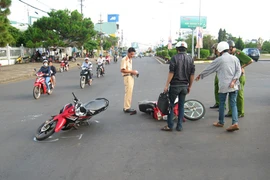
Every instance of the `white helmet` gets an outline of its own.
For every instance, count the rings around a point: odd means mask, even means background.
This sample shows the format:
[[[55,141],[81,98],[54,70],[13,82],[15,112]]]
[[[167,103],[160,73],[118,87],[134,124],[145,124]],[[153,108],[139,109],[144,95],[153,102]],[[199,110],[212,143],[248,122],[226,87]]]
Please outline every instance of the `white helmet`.
[[[223,42],[218,43],[217,48],[218,52],[223,52],[224,50],[228,50],[229,48],[229,44],[225,41],[221,41]]]
[[[85,60],[89,60],[88,56],[87,58],[86,56]]]
[[[186,42],[182,41],[179,42],[175,45],[177,49],[179,47],[183,47],[187,49],[187,47],[188,47]]]

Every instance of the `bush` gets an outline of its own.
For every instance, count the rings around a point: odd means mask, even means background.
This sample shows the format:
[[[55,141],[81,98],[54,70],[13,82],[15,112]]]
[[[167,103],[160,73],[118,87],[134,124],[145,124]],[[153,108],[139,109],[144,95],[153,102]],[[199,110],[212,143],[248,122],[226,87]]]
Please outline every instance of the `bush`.
[[[200,58],[205,58],[209,57],[210,53],[211,52],[207,49],[200,49]]]
[[[168,50],[170,51],[168,52],[170,57],[172,57],[177,54],[177,53],[176,49],[170,49],[172,50]]]
[[[260,53],[263,54],[269,54],[269,52],[267,51],[262,50]]]

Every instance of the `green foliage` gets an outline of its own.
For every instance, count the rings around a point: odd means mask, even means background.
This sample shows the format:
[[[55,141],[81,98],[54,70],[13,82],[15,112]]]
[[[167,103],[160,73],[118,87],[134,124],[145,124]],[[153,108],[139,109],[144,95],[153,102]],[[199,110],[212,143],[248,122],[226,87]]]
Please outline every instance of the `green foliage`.
[[[89,51],[96,49],[97,49],[98,45],[97,41],[94,40],[90,40],[84,44],[84,48]]]
[[[176,49],[172,49],[168,51],[168,55],[171,57],[172,57],[177,54],[177,50]]]
[[[103,49],[105,50],[109,50],[112,46],[116,46],[118,41],[118,39],[119,38],[110,36],[108,37],[104,37],[103,41],[104,41],[103,45]]]
[[[25,40],[24,33],[18,29],[12,26],[9,26],[8,30],[11,35],[14,39],[14,42],[9,45],[18,47],[22,45],[20,44],[24,44],[24,45],[26,44]]]
[[[60,10],[56,11],[48,12],[49,17],[43,17],[34,22],[33,26],[29,27],[25,34],[31,42],[26,43],[29,45],[31,44],[35,46],[42,44],[44,47],[53,46],[60,46],[81,47],[85,43],[89,41],[96,33],[94,29],[94,26],[90,18],[85,18],[76,10],[71,12],[68,10]]]
[[[187,52],[190,53],[192,52],[192,34],[190,34],[190,36],[189,34],[185,40],[184,40],[187,44],[188,45]],[[194,46],[196,42],[196,36],[194,36]]]
[[[210,54],[210,50],[208,49],[200,49],[200,58],[207,58]]]
[[[270,53],[270,41],[264,41],[264,42],[262,46],[262,50],[266,52]]]
[[[220,28],[218,35],[218,42],[225,41],[227,40],[227,34],[225,29],[223,30]]]
[[[240,50],[243,50],[245,47],[245,45],[242,39],[242,38],[239,37],[235,43],[236,48]]]
[[[217,42],[216,38],[215,40],[214,37],[210,35],[207,35],[203,37],[203,47],[204,49],[208,49],[211,53],[212,49],[210,48],[214,45],[213,44],[217,43]]]
[[[255,43],[250,42],[246,44],[245,43],[245,48],[257,48],[258,45]]]
[[[11,4],[11,0],[1,0],[0,3],[0,35],[1,33],[0,40],[0,47],[4,47],[5,46],[9,43],[10,44],[15,42],[14,38],[12,36],[9,31],[9,27],[10,27],[9,21],[7,17],[10,13],[10,12],[9,8]]]

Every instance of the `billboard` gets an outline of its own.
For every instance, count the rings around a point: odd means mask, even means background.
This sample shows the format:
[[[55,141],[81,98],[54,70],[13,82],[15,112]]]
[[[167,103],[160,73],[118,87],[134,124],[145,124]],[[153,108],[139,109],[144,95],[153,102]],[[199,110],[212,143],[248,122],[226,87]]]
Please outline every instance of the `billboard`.
[[[136,49],[140,47],[139,46],[137,42],[133,42],[132,41],[131,46]]]
[[[199,26],[201,27],[204,29],[206,29],[207,19],[207,17],[203,16],[181,16],[180,19],[180,28],[183,28],[194,29]],[[199,21],[200,21],[200,25],[199,25]]]
[[[108,14],[108,16],[107,21],[110,22],[119,22],[119,14]]]

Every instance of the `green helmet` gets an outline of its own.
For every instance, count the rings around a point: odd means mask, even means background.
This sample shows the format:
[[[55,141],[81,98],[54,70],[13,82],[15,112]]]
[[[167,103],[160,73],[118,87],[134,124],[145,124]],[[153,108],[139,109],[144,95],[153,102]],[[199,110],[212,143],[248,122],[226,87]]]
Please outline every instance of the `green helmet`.
[[[230,40],[226,42],[229,44],[229,47],[235,47],[235,45],[234,41]]]

